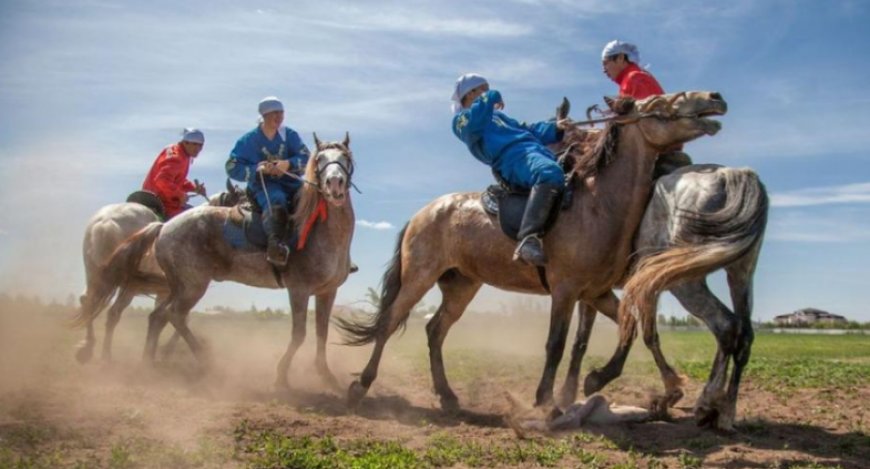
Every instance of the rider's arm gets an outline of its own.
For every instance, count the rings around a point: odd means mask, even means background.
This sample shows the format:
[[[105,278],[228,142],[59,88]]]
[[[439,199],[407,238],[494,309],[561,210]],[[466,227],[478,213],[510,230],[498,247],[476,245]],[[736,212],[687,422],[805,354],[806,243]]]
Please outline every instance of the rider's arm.
[[[184,177],[185,167],[186,163],[181,158],[175,157],[164,159],[160,164],[154,179],[154,183],[159,193],[166,197],[183,203],[185,194],[187,192],[185,184],[187,182]]]
[[[243,182],[251,182],[255,176],[257,167],[259,162],[256,151],[244,136],[237,141],[235,146],[231,152],[229,158],[226,163],[225,168],[228,176],[232,179]]]
[[[469,108],[463,110],[454,117],[453,131],[458,138],[470,146],[482,138],[483,132],[488,123],[492,121],[494,106],[502,101],[500,93],[496,90],[489,90],[476,99]]]

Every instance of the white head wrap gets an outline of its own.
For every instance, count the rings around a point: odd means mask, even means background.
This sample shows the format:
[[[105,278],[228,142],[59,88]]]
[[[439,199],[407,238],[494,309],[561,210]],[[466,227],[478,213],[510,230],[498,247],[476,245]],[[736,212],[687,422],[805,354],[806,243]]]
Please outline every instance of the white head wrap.
[[[640,65],[640,55],[637,47],[633,44],[617,40],[613,40],[606,44],[602,52],[602,61],[609,57],[620,54],[625,54],[631,62]]]
[[[459,112],[462,108],[461,103],[462,98],[469,92],[475,88],[488,83],[486,79],[478,74],[472,73],[468,73],[459,77],[456,82],[453,94],[451,98],[452,102],[452,109],[454,114]]]
[[[271,112],[280,111],[284,111],[283,105],[277,97],[273,96],[268,97],[264,98],[259,102],[258,110],[261,116],[267,114]]]
[[[198,129],[194,128],[185,128],[182,133],[182,141],[194,143],[204,144],[204,136],[203,132]]]

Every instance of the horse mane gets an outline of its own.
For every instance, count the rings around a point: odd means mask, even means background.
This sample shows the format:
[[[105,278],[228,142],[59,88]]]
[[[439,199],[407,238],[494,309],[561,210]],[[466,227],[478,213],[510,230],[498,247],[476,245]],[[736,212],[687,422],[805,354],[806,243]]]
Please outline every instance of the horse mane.
[[[562,139],[564,148],[568,149],[567,157],[572,159],[568,164],[571,168],[571,172],[581,181],[589,177],[597,176],[599,172],[612,162],[617,142],[619,138],[619,125],[611,121],[606,123],[603,131],[591,130],[582,130],[576,127],[572,127],[566,130]],[[626,115],[634,111],[636,107],[634,98],[627,96],[620,96],[615,98],[603,98],[611,111],[620,116]]]
[[[602,131],[593,131],[576,129],[566,130],[563,140],[563,145],[565,149],[566,166],[569,170],[570,177],[576,177],[581,181],[587,178],[596,176],[601,170],[612,162],[617,140],[619,136],[619,125],[608,122]]]
[[[296,205],[291,218],[297,231],[302,229],[305,223],[316,209],[319,202],[322,196],[318,186],[314,184],[319,184],[317,172],[317,155],[322,152],[329,149],[337,149],[347,156],[349,161],[352,161],[352,155],[350,151],[346,146],[339,142],[329,142],[320,144],[313,156],[309,158],[305,170],[304,179],[313,183],[313,184],[304,183],[296,195]]]

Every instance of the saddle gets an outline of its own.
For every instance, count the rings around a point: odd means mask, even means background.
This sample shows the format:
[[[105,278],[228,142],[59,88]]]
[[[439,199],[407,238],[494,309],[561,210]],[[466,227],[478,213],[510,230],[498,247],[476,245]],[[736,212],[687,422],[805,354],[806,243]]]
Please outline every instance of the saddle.
[[[503,233],[515,241],[519,241],[518,234],[529,197],[529,191],[508,187],[499,184],[495,184],[488,187],[481,195],[481,203],[486,213],[497,217]],[[561,203],[555,203],[547,219],[545,231],[549,230],[558,218],[558,213],[570,207],[573,191],[567,186],[563,191]]]
[[[262,224],[264,214],[256,203],[245,203],[235,207],[236,213],[229,217],[223,228],[224,239],[235,249],[265,251],[268,244],[267,235]],[[288,220],[287,237],[283,241],[291,250],[295,249],[298,239],[292,221]]]
[[[137,203],[151,209],[159,218],[162,222],[166,220],[165,209],[161,200],[153,192],[142,190],[132,192],[127,198],[125,202],[132,203]]]

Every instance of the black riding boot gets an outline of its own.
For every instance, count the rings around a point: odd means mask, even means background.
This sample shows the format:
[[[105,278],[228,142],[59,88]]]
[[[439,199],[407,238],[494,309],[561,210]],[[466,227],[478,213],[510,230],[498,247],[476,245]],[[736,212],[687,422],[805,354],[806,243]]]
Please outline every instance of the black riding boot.
[[[520,240],[514,253],[513,260],[520,260],[526,263],[538,266],[544,266],[547,262],[540,237],[543,233],[553,205],[558,199],[562,189],[562,185],[544,184],[539,184],[532,187],[528,202],[526,206],[518,234]]]
[[[286,208],[279,205],[275,205],[271,207],[268,223],[264,223],[264,229],[267,234],[268,243],[266,257],[267,261],[276,266],[282,268],[286,266],[289,254],[289,249],[284,243],[287,228],[288,216]]]

